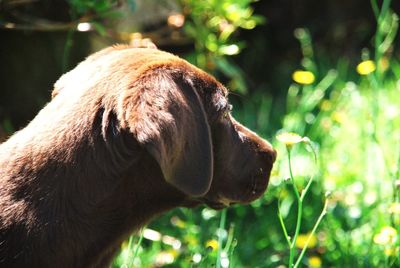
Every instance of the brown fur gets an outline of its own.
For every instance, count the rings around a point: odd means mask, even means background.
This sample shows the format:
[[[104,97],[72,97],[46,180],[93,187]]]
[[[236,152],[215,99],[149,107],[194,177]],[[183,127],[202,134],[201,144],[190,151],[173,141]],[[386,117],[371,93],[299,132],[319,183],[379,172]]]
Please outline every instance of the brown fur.
[[[19,131],[0,146],[0,267],[107,267],[121,242],[131,233],[157,215],[178,206],[192,206],[205,203],[214,208],[220,208],[235,203],[247,203],[259,197],[266,189],[271,168],[276,156],[270,144],[238,123],[228,114],[227,90],[212,77],[176,56],[152,48],[133,48],[126,46],[118,46],[105,49],[89,57],[73,70],[63,75],[55,85],[52,101],[45,106],[26,128]]]

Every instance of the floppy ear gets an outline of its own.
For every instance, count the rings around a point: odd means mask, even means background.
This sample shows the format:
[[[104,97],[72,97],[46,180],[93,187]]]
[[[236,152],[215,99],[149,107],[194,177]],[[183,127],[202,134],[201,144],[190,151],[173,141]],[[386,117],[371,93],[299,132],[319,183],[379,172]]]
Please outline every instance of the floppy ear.
[[[182,73],[165,70],[161,68],[152,70],[136,82],[131,91],[126,94],[122,100],[120,108],[124,109],[126,122],[138,141],[157,161],[167,182],[186,194],[192,196],[201,196],[207,193],[210,188],[213,172],[213,155],[210,131],[203,105],[192,82],[184,77]]]

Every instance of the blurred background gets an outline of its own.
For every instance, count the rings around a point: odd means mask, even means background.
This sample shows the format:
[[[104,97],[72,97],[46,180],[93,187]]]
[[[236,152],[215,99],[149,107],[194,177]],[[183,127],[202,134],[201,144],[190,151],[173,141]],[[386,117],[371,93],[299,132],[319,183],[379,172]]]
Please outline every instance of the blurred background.
[[[324,0],[203,0],[0,0],[0,141],[27,124],[49,100],[54,82],[91,53],[116,43],[136,44],[149,39],[160,49],[174,53],[212,74],[231,90],[230,100],[234,107],[233,114],[237,119],[269,140],[278,148],[279,156],[265,197],[249,205],[230,208],[222,213],[203,207],[193,210],[177,209],[158,219],[121,246],[121,253],[114,262],[115,267],[287,267],[289,251],[278,217],[278,204],[289,233],[294,233],[297,214],[295,197],[286,180],[289,174],[285,144],[276,140],[275,134],[290,131],[309,138],[317,153],[317,165],[307,144],[296,144],[292,149],[292,164],[297,186],[301,191],[313,175],[314,181],[304,202],[302,222],[296,245],[298,255],[307,243],[308,249],[300,263],[300,267],[400,267],[400,58],[398,27],[400,1],[380,0]],[[324,206],[326,192],[330,192],[327,213],[315,233],[311,231]]]

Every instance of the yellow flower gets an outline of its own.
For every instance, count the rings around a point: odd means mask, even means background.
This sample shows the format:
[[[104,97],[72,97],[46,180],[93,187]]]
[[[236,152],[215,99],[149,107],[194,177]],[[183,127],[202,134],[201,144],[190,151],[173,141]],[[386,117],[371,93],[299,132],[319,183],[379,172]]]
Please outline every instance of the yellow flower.
[[[276,136],[277,140],[283,143],[287,146],[290,147],[297,143],[299,143],[303,141],[303,137],[295,133],[290,132],[287,132],[279,134]]]
[[[400,252],[400,247],[391,247],[389,248],[385,248],[384,252],[386,256],[398,256],[399,250]]]
[[[192,246],[197,245],[198,245],[198,240],[192,235],[186,235],[185,237],[184,235],[184,240],[190,245]]]
[[[340,124],[343,124],[344,123],[346,118],[346,114],[343,112],[335,112],[337,111],[333,112],[331,116],[332,120]]]
[[[390,212],[388,213],[395,214],[400,214],[400,203],[396,202],[397,203],[392,203],[389,207],[388,211]]]
[[[317,268],[321,267],[322,263],[322,260],[317,256],[311,256],[308,260],[309,266],[312,268]]]
[[[373,237],[374,244],[375,243],[381,245],[393,244],[396,240],[397,236],[397,230],[390,226],[386,226],[382,228],[380,232]]]
[[[371,60],[367,60],[358,64],[356,70],[357,68],[357,72],[362,75],[367,75],[373,72],[376,68],[375,63]]]
[[[205,245],[206,245],[206,248],[211,248],[213,251],[218,249],[218,241],[214,239],[210,240],[208,240]]]
[[[302,84],[306,85],[311,84],[315,81],[315,77],[313,73],[308,71],[304,71],[298,70],[292,74],[292,79],[296,82],[300,84]]]
[[[328,100],[323,100],[320,105],[321,110],[326,111],[328,111],[332,109],[332,102]]]
[[[317,242],[317,238],[314,234],[312,235],[309,233],[305,234],[299,234],[296,241],[296,247],[301,248],[301,249],[305,247],[310,235],[311,235],[307,248],[312,248],[316,246]]]

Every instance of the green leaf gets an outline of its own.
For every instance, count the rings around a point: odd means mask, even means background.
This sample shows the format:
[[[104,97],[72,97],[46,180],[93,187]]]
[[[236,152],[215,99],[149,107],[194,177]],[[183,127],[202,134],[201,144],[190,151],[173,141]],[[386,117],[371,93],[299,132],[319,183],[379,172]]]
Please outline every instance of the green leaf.
[[[98,33],[102,36],[107,36],[107,30],[104,25],[103,25],[100,23],[96,22],[92,22],[92,24]]]

